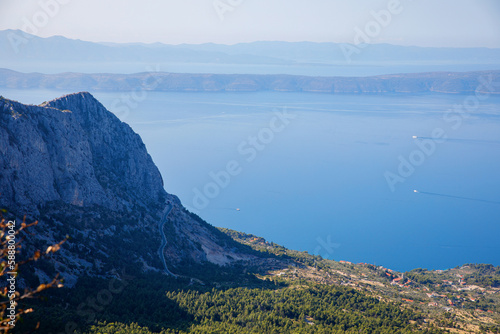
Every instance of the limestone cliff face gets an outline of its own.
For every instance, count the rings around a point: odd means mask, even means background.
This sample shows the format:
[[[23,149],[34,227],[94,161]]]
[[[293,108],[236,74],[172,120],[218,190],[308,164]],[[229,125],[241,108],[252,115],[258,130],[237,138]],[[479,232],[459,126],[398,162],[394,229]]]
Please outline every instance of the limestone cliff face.
[[[108,111],[90,93],[78,93],[65,96],[38,106],[28,106],[4,99],[0,101],[0,185],[1,192],[0,204],[9,208],[23,207],[27,210],[36,210],[39,205],[49,201],[62,201],[69,204],[86,207],[96,204],[114,210],[130,209],[134,204],[145,206],[162,201],[166,195],[160,173],[147,152],[145,146],[139,136],[129,127]]]
[[[0,208],[7,209],[9,216],[20,219],[26,214],[29,222],[39,220],[32,234],[26,234],[23,250],[28,254],[60,241],[68,234],[71,238],[53,258],[51,263],[35,269],[35,274],[42,283],[59,271],[66,280],[66,286],[72,286],[82,274],[110,277],[126,268],[136,271],[164,271],[162,251],[170,271],[184,273],[184,266],[194,267],[208,263],[223,265],[256,259],[253,254],[224,234],[184,208],[176,196],[169,194],[164,190],[161,176],[141,139],[127,124],[123,123],[87,92],[68,95],[33,107],[0,97]],[[166,221],[162,218],[167,207],[173,208]],[[161,248],[164,233],[168,245]]]

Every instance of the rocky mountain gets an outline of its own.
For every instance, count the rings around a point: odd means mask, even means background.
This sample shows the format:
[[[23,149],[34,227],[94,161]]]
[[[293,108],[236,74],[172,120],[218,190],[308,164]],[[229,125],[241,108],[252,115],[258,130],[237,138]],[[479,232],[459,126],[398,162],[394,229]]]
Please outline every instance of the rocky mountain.
[[[22,104],[2,97],[0,101],[0,206],[20,221],[25,214],[28,221],[40,220],[32,236],[28,234],[26,253],[60,241],[68,234],[71,238],[53,260],[35,270],[39,281],[46,281],[56,272],[61,272],[70,287],[84,273],[103,276],[114,275],[127,266],[141,271],[180,272],[190,265],[229,264],[257,259],[252,252],[183,208],[177,197],[166,192],[159,172],[140,137],[126,124],[121,122],[89,93],[84,92],[64,96],[38,106]]]
[[[389,93],[406,94],[433,93],[472,94],[478,89],[489,93],[500,94],[500,87],[497,83],[500,79],[500,71],[458,72],[439,72],[408,74],[396,74],[365,77],[319,77],[284,75],[222,74],[199,74],[155,72],[149,72],[133,74],[103,74],[65,73],[57,74],[23,73],[5,69],[0,69],[0,88],[27,89],[59,89],[102,91],[134,91],[138,89],[152,91],[177,92],[254,92],[258,91],[303,92],[335,94],[368,94]]]
[[[237,64],[254,63],[273,64],[286,63],[282,59],[265,56],[242,54],[233,55],[216,50],[212,51],[193,50],[189,47],[163,44],[159,43],[151,44],[130,44],[98,43],[69,39],[62,36],[55,36],[47,38],[43,38],[18,30],[2,30],[0,34],[0,48],[5,51],[0,54],[0,61],[4,62],[37,61],[46,63],[69,62],[73,63],[90,62],[127,62],[131,61],[158,62],[182,62],[195,63],[199,62],[218,63],[232,63]]]
[[[2,192],[2,201],[7,207],[20,206],[29,211],[36,210],[36,207],[50,201],[59,201],[81,207],[96,205],[113,210],[131,209],[135,205],[146,207],[150,205],[157,205],[166,199],[162,178],[138,135],[133,132],[130,127],[120,121],[88,93],[81,93],[66,96],[39,106],[28,106],[12,101],[2,100],[2,158],[0,163],[2,170],[0,185]]]

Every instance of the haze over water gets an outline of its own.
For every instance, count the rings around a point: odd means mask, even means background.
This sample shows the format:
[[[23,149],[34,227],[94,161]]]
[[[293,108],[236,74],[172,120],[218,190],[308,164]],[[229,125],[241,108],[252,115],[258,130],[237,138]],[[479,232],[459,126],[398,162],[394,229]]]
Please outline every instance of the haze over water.
[[[462,104],[466,96],[454,95],[338,95],[291,93],[165,93],[150,92],[137,108],[126,111],[113,109],[121,93],[92,93],[108,108],[140,134],[164,178],[166,190],[179,196],[185,206],[212,224],[258,235],[292,249],[303,250],[332,259],[373,263],[400,270],[416,268],[443,269],[469,262],[500,264],[498,238],[500,234],[500,175],[500,97],[490,96],[455,129],[442,116],[455,105]],[[401,183],[396,184],[393,193],[384,176],[387,171],[397,174],[401,156],[407,160],[413,152],[421,150],[412,136],[431,137],[435,128],[442,128],[449,140],[442,143],[434,142],[435,150]],[[203,193],[205,186],[214,181],[212,177],[227,169],[228,162],[236,162],[238,170],[225,187],[219,186],[219,193],[203,209],[194,202],[196,189]],[[39,103],[59,96],[64,92],[3,90],[1,95],[27,103]],[[291,116],[281,131],[269,131],[274,118],[285,110]],[[252,137],[259,137],[266,138],[266,143],[261,142],[253,160],[249,161]],[[414,188],[424,193],[414,193]]]

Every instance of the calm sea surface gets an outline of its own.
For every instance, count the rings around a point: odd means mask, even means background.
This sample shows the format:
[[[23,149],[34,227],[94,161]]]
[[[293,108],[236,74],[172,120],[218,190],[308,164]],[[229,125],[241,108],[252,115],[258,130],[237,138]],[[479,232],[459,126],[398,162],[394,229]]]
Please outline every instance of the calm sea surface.
[[[373,263],[399,270],[416,268],[443,269],[471,262],[500,264],[500,97],[488,96],[479,102],[472,97],[452,95],[372,96],[292,93],[146,93],[126,103],[122,93],[100,93],[93,93],[104,105],[140,134],[164,178],[166,190],[179,196],[185,206],[212,224],[254,234],[291,248],[317,254],[331,259]],[[34,90],[4,90],[0,94],[20,102],[37,104],[69,92]]]

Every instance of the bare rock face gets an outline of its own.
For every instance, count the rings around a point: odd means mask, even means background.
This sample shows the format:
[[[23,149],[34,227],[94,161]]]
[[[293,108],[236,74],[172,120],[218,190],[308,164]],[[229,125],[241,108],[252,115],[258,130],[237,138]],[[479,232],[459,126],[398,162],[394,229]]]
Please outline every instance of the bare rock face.
[[[9,208],[21,207],[29,211],[36,210],[38,206],[48,201],[62,201],[66,203],[84,207],[98,205],[114,210],[130,209],[134,204],[144,206],[162,201],[166,195],[160,173],[147,152],[145,146],[139,136],[129,127],[108,111],[90,93],[78,93],[65,96],[38,106],[28,106],[4,99],[0,100],[0,167],[2,171],[0,179],[0,187],[1,191],[0,204]]]
[[[126,124],[121,122],[89,93],[84,92],[64,96],[38,106],[26,105],[0,97],[0,207],[15,217],[28,216],[28,221],[40,220],[33,233],[26,236],[24,251],[28,254],[61,241],[68,234],[71,238],[53,258],[52,263],[33,270],[41,283],[58,271],[66,280],[66,286],[71,286],[84,274],[110,277],[125,269],[162,272],[164,267],[161,251],[169,269],[178,273],[186,272],[182,266],[191,268],[205,264],[230,265],[236,262],[255,260],[256,256],[226,235],[185,209],[176,196],[169,194],[164,190],[162,178],[140,137]],[[166,221],[162,217],[167,204],[173,208]],[[162,235],[167,239],[166,247],[160,247],[164,241]]]

